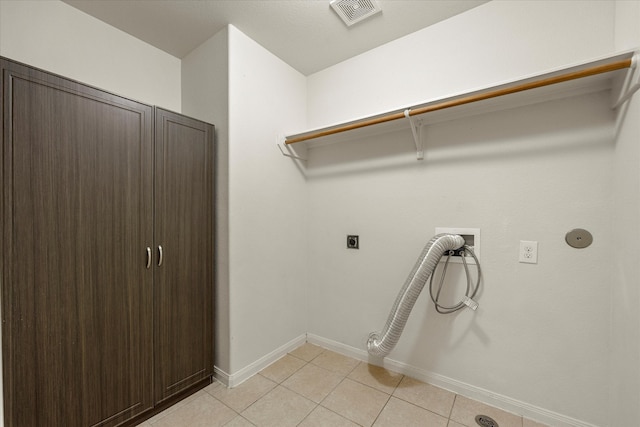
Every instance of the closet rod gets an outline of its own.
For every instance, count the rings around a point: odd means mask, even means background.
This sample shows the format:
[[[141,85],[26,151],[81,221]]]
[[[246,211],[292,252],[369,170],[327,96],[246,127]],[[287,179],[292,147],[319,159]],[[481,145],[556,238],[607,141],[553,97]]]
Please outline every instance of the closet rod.
[[[634,59],[630,58],[580,70],[521,84],[488,92],[470,95],[409,110],[409,116],[418,115],[485,100],[515,93],[596,75],[632,67]],[[404,110],[356,122],[295,137],[285,139],[285,144],[292,144],[374,125],[405,118]]]

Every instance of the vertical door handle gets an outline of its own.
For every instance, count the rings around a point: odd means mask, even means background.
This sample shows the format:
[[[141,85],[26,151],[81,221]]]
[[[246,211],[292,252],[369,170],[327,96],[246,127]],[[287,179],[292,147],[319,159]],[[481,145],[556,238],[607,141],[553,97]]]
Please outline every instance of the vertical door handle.
[[[147,255],[147,260],[146,267],[148,270],[151,266],[151,264],[152,252],[150,247],[147,247],[146,249]]]
[[[161,245],[159,245],[158,248],[159,257],[158,262],[158,266],[161,266],[163,261],[163,249]]]

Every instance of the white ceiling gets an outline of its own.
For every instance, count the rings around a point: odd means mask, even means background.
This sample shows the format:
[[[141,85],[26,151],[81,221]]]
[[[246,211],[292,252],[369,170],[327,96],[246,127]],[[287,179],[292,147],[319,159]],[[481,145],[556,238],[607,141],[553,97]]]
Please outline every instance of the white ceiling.
[[[134,36],[180,59],[230,23],[303,74],[308,75],[393,40],[431,25],[482,4],[489,0],[377,0],[383,11],[348,28],[328,4],[330,0],[79,0],[62,0],[70,5]]]

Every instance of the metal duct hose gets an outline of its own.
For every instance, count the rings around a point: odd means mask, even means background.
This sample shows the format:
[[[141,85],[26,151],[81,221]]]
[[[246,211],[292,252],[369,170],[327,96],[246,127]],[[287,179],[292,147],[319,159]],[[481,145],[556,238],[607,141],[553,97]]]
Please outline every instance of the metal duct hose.
[[[437,234],[426,245],[398,295],[382,332],[373,332],[369,335],[367,346],[370,355],[384,357],[388,355],[398,342],[412,309],[425,284],[436,267],[443,254],[450,250],[461,248],[466,243],[460,235],[444,234]]]

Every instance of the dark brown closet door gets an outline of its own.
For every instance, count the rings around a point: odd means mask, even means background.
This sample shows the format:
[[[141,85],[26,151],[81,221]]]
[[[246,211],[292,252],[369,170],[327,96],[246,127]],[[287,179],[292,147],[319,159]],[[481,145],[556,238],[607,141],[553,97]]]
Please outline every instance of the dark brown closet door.
[[[2,316],[5,425],[14,427],[45,426],[112,426],[152,407],[152,269],[146,270],[146,247],[152,244],[152,108],[52,75],[0,59],[2,75],[3,129],[2,158]]]
[[[160,402],[177,393],[211,376],[213,369],[213,220],[214,198],[213,187],[214,129],[211,125],[164,110],[156,108],[155,240],[156,261],[155,276],[155,307],[156,401]],[[163,258],[160,263],[160,246]]]

